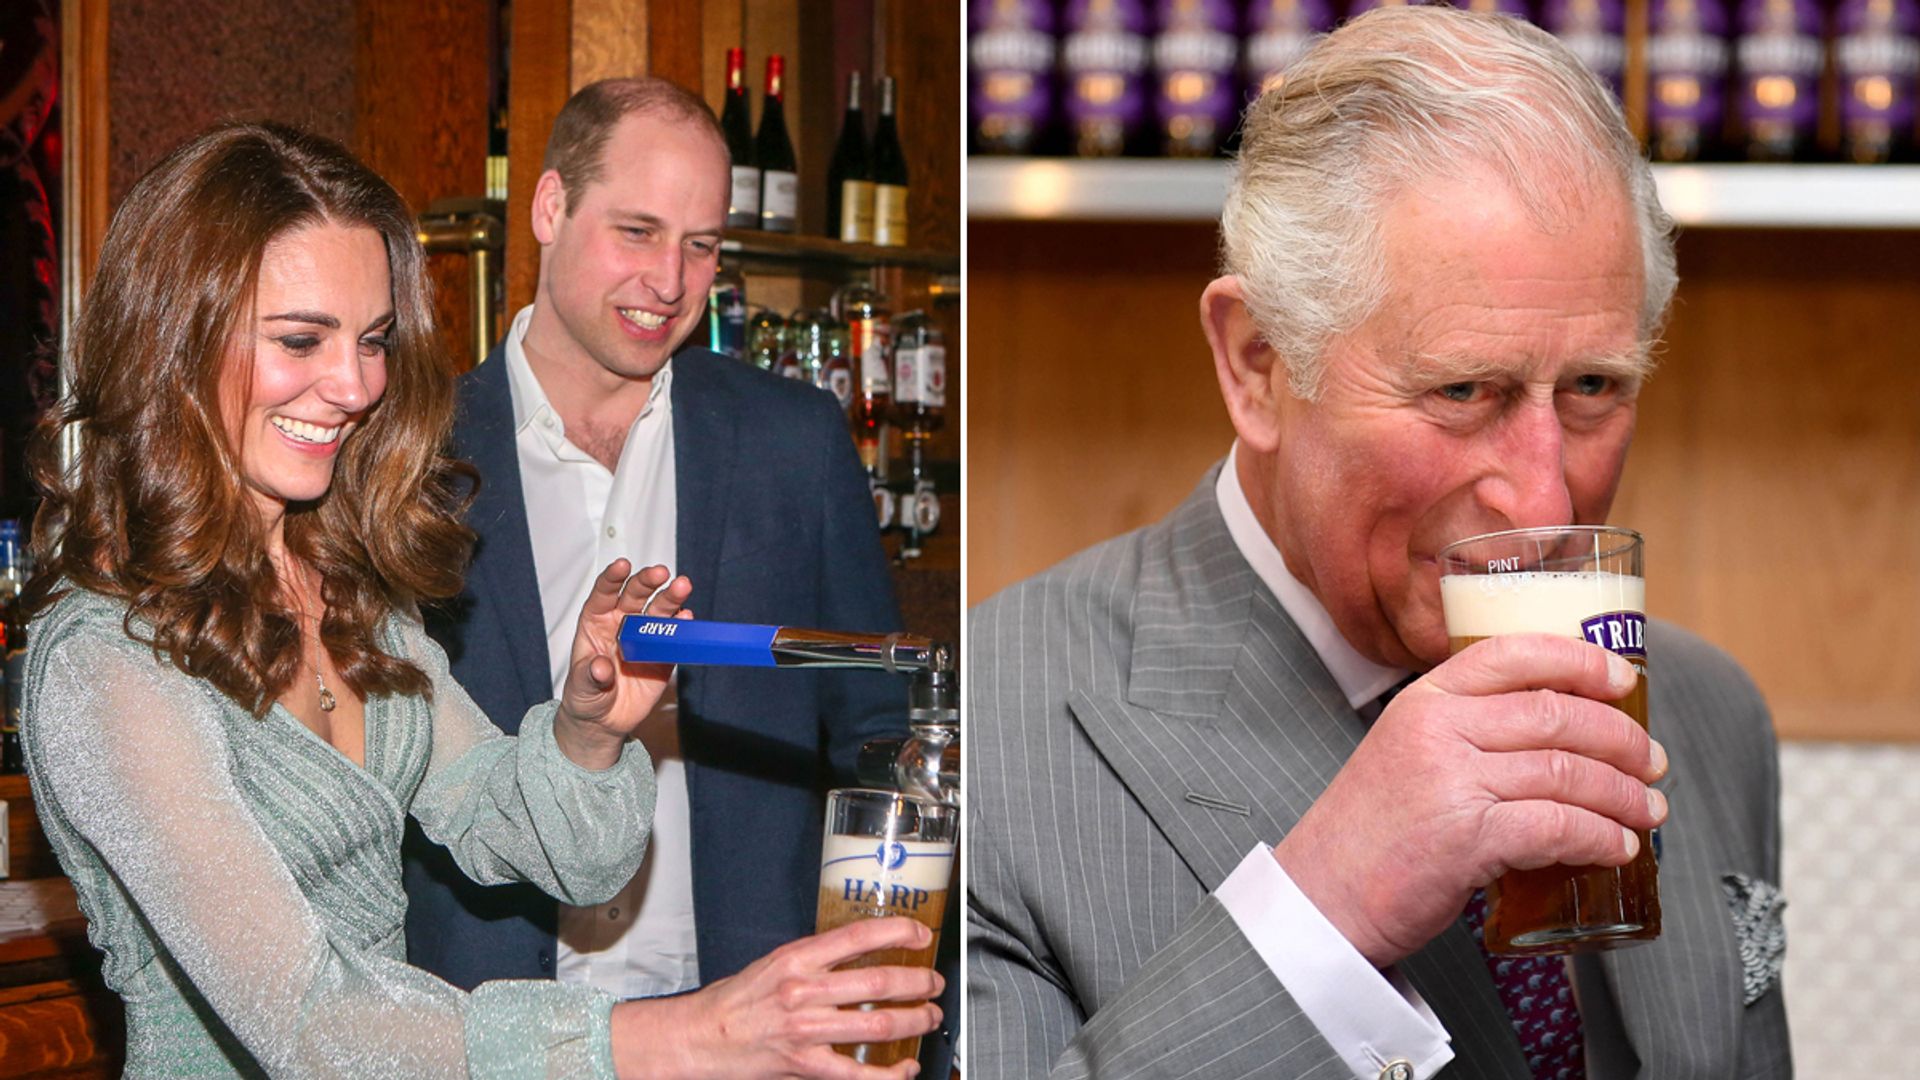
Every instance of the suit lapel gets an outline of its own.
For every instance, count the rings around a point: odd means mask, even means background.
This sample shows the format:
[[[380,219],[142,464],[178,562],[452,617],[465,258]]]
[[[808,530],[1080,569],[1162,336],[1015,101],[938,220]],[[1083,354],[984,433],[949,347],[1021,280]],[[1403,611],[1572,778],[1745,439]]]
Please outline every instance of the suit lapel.
[[[1736,834],[1733,824],[1710,821],[1711,808],[1691,799],[1681,775],[1664,787],[1672,806],[1671,822],[1663,831],[1660,870],[1663,916],[1662,937],[1653,943],[1601,954],[1598,959],[1622,1026],[1641,1063],[1640,1076],[1732,1080],[1738,1059],[1741,975],[1738,942],[1722,896],[1720,874],[1733,863],[1717,837]],[[1707,717],[1666,719],[1659,710],[1662,703],[1657,697],[1650,710],[1657,723],[1711,723]]]
[[[477,604],[471,633],[494,633],[505,639],[526,701],[537,702],[553,697],[544,630],[544,616],[532,554],[516,447],[512,402],[503,347],[499,347],[490,358],[462,380],[459,393],[461,421],[456,427],[454,453],[472,463],[484,477],[467,518],[480,537],[469,573],[468,594],[489,599],[491,604]]]
[[[688,349],[675,357],[671,398],[674,426],[677,551],[675,572],[689,577],[695,589],[689,603],[695,612],[707,617],[720,617],[715,597],[736,449],[738,410],[730,392],[710,365],[723,361]]]
[[[1365,735],[1365,727],[1318,656],[1235,546],[1217,507],[1212,472],[1163,530],[1146,542],[1134,615],[1134,641],[1126,696],[1076,692],[1068,706],[1095,747],[1143,807],[1205,889],[1213,892],[1256,843],[1278,843],[1320,795]],[[1463,924],[1457,923],[1399,967],[1447,1028],[1466,1074],[1498,1080],[1529,1080],[1529,1073],[1480,953]]]

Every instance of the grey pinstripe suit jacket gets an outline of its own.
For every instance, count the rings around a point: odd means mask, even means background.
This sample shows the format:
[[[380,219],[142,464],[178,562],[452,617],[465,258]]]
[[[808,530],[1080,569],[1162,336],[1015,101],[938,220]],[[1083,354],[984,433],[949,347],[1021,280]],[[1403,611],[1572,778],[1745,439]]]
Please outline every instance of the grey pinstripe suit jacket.
[[[1163,522],[1096,547],[979,605],[970,621],[969,1074],[975,1077],[1345,1077],[1346,1069],[1210,894],[1256,842],[1279,840],[1325,787],[1366,731],[1328,672],[1231,541],[1213,495],[1217,465],[1191,497]],[[1651,716],[1673,760],[1661,871],[1664,929],[1659,942],[1579,960],[1576,970],[1596,1080],[1751,1080],[1792,1075],[1783,1004],[1778,986],[1743,1006],[1741,960],[1721,876],[1733,872],[1778,882],[1778,774],[1770,721],[1757,691],[1729,659],[1684,631],[1658,624],[1651,632]],[[1443,1075],[1468,1080],[1527,1080],[1527,1069],[1483,961],[1463,924],[1457,924],[1399,966],[1450,1032],[1456,1056]]]

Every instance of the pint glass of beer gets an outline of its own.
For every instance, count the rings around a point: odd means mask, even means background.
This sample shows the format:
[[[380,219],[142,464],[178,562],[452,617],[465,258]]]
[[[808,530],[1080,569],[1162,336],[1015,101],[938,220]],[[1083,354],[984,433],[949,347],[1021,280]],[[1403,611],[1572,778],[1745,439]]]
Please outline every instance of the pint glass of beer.
[[[860,919],[899,915],[918,920],[933,933],[925,948],[879,950],[844,964],[841,969],[875,966],[932,967],[953,872],[959,817],[957,807],[909,797],[898,792],[870,789],[838,789],[829,793],[816,932],[826,932]],[[839,1045],[834,1048],[860,1062],[884,1066],[917,1056],[920,1039],[916,1037],[884,1043]],[[876,1003],[857,1007],[872,1008],[906,1003]]]
[[[1440,551],[1441,597],[1451,650],[1456,653],[1483,638],[1510,633],[1549,633],[1581,638],[1626,657],[1640,674],[1634,691],[1614,704],[1644,728],[1648,725],[1642,538],[1634,531],[1600,526],[1569,526],[1502,532],[1464,539]],[[1618,868],[1556,866],[1508,872],[1488,888],[1484,943],[1494,953],[1541,954],[1597,951],[1656,938],[1661,930],[1655,854],[1647,832],[1639,832],[1639,851],[1631,864]]]

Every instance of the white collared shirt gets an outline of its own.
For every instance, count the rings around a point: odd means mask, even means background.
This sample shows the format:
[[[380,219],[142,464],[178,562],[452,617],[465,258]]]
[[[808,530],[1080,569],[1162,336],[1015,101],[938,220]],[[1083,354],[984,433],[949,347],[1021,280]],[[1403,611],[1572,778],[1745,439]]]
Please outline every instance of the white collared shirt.
[[[1432,1076],[1453,1058],[1449,1035],[1425,1001],[1396,971],[1375,969],[1294,884],[1264,843],[1254,847],[1214,893],[1281,983],[1358,1080],[1376,1080],[1390,1062],[1402,1058],[1412,1065],[1416,1077]],[[1338,631],[1323,604],[1290,572],[1279,549],[1255,516],[1237,475],[1237,441],[1218,477],[1215,497],[1236,546],[1304,635],[1353,707],[1365,706],[1406,677],[1408,671],[1382,666],[1359,654]]]
[[[636,570],[651,564],[675,565],[677,495],[671,400],[672,361],[653,378],[649,398],[630,428],[616,469],[611,471],[566,438],[565,426],[528,363],[523,344],[534,308],[530,306],[516,314],[503,350],[512,396],[516,447],[555,696],[564,686],[578,615],[596,576],[617,558],[627,558]],[[676,993],[699,986],[690,853],[690,813],[684,762],[679,751],[677,700],[672,687],[641,730],[641,739],[653,759],[658,789],[652,833],[646,856],[634,879],[609,902],[589,907],[560,906],[556,977],[563,982],[588,984],[623,998]]]

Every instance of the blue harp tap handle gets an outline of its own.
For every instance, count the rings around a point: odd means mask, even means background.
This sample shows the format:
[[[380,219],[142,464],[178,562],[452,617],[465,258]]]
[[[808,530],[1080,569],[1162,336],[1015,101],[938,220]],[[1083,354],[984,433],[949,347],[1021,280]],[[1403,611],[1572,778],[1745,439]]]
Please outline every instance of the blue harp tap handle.
[[[926,637],[902,633],[866,634],[637,615],[624,618],[618,638],[622,659],[628,662],[741,667],[804,667],[872,669],[898,673],[950,669],[948,650]]]

